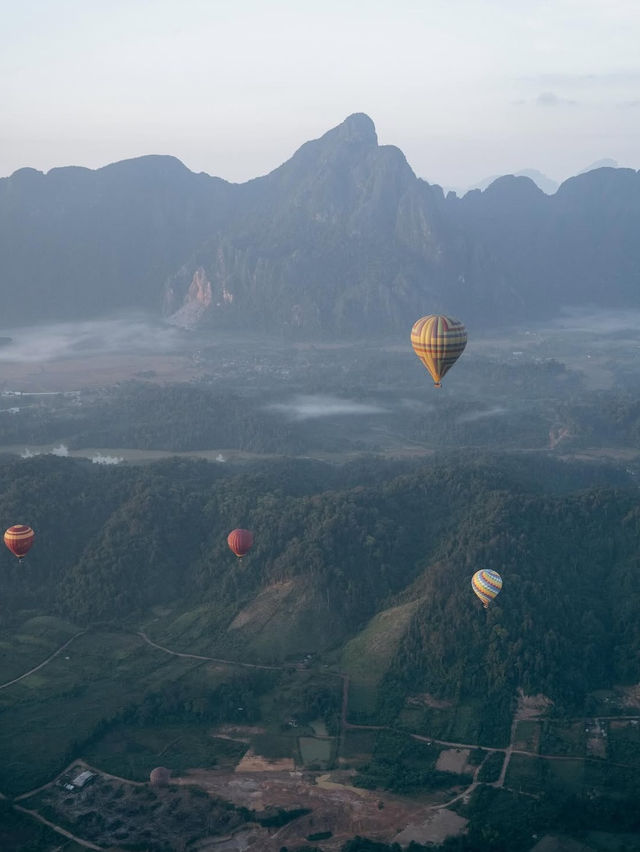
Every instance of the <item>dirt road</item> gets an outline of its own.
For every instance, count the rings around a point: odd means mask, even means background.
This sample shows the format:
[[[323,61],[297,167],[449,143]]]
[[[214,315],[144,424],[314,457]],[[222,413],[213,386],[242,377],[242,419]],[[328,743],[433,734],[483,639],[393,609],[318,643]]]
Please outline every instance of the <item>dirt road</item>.
[[[216,658],[206,656],[174,651],[158,644],[154,642],[142,631],[136,632],[146,643],[155,648],[171,655],[183,658],[193,659],[227,665],[254,669],[269,670],[282,670],[284,666],[276,666],[263,664],[259,664]]]

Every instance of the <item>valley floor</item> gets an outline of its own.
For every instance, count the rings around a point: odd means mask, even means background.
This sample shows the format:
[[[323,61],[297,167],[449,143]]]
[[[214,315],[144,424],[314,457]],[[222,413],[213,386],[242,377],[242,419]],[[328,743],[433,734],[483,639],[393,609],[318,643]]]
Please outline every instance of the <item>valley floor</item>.
[[[512,723],[510,741],[506,748],[491,748],[475,743],[446,741],[414,733],[408,734],[416,741],[439,747],[438,770],[469,774],[469,784],[427,795],[401,796],[352,786],[355,770],[339,768],[347,762],[341,750],[349,733],[389,730],[382,726],[359,725],[348,722],[349,677],[335,672],[342,681],[343,697],[333,770],[313,771],[296,760],[259,759],[213,770],[194,767],[178,773],[169,790],[153,791],[154,806],[160,814],[174,806],[168,800],[182,802],[183,792],[199,790],[252,812],[254,817],[242,821],[221,837],[216,830],[191,848],[206,849],[213,842],[217,850],[278,850],[284,845],[322,835],[322,849],[338,851],[347,839],[359,833],[390,842],[441,843],[446,837],[464,832],[468,820],[451,808],[468,803],[475,790],[484,784],[536,798],[541,790],[540,773],[542,764],[549,764],[553,775],[578,788],[591,773],[594,778],[620,770],[636,771],[638,764],[618,759],[621,738],[640,742],[640,703],[636,694],[627,691],[625,713],[570,720],[554,729],[557,753],[546,753],[540,748],[544,731],[552,722],[542,716],[549,707],[543,696],[520,698]],[[85,848],[102,849],[139,836],[150,816],[148,809],[135,806],[136,791],[149,796],[149,785],[87,763],[78,754],[67,768],[43,784],[10,799],[14,808],[29,818],[36,820]],[[274,670],[281,667],[227,660],[173,650],[153,641],[142,631],[136,635],[151,649],[173,658],[247,668]],[[65,651],[74,653],[73,645],[90,631],[79,631],[63,642],[41,662],[0,684],[3,691],[40,674]],[[240,752],[246,755],[254,728],[238,725],[211,729],[208,735],[240,744]],[[301,809],[300,815],[285,824],[272,829],[255,822],[257,814]],[[63,786],[85,768],[95,774],[88,788],[70,791]],[[111,805],[118,817],[104,822],[94,816],[108,812]],[[473,751],[484,755],[475,767],[468,762]],[[494,760],[493,775],[486,770],[493,755],[500,760]],[[158,754],[158,762],[173,743],[169,742]]]

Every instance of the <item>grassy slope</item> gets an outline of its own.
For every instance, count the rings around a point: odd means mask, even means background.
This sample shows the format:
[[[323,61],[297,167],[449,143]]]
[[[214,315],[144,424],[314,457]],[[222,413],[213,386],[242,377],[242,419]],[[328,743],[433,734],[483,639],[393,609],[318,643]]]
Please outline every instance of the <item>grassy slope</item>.
[[[349,709],[352,713],[365,716],[373,716],[376,710],[379,684],[390,665],[403,635],[417,606],[417,600],[385,610],[374,617],[361,632],[346,644],[342,656],[341,667],[350,677]]]

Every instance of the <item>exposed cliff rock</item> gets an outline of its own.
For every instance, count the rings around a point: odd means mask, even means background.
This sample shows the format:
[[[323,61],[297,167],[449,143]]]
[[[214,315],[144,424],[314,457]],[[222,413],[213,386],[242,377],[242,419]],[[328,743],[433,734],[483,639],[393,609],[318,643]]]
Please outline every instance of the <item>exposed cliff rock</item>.
[[[213,302],[211,283],[202,267],[198,267],[194,273],[182,305],[178,310],[170,314],[168,318],[170,323],[185,328],[192,328],[197,325]],[[169,311],[176,299],[175,292],[172,288],[168,288],[166,301]]]

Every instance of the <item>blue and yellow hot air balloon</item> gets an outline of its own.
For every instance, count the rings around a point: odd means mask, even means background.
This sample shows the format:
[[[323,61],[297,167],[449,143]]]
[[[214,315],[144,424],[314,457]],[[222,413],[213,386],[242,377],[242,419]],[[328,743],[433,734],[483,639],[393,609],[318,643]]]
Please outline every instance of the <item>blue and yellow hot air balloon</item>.
[[[464,325],[456,319],[442,315],[427,315],[418,320],[413,326],[411,333],[411,343],[416,354],[429,372],[434,381],[436,387],[441,387],[441,379],[455,363],[464,350],[467,342],[467,334]]]
[[[477,597],[480,599],[484,607],[487,608],[490,602],[500,593],[503,583],[502,579],[499,573],[489,569],[477,571],[473,576],[471,582],[472,588]]]

